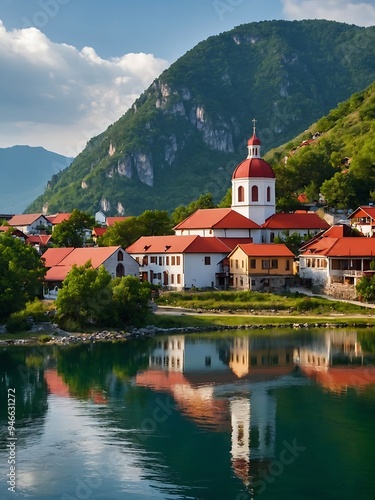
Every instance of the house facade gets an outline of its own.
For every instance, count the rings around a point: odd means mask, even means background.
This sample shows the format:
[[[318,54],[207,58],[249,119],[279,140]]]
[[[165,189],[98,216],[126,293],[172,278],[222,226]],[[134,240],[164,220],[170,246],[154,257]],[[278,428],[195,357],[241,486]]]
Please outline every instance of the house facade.
[[[347,298],[355,298],[355,286],[364,275],[366,271],[370,270],[370,265],[375,256],[375,239],[371,238],[357,237],[344,237],[340,238],[328,237],[324,237],[306,245],[299,257],[299,273],[301,278],[310,284],[332,295],[336,295],[335,288],[340,289],[336,285],[341,285],[345,287],[348,294]]]
[[[27,235],[38,234],[41,228],[51,228],[52,226],[51,222],[41,213],[37,214],[23,214],[14,216],[8,221],[9,225],[13,227],[18,229]]]
[[[356,229],[361,232],[364,236],[369,237],[373,237],[375,234],[375,206],[360,206],[348,216],[350,223],[351,227]]]
[[[228,256],[233,288],[246,290],[261,291],[277,291],[284,290],[294,283],[293,267],[294,255],[284,244],[258,244],[250,243],[248,244],[239,244]]]
[[[220,269],[220,264],[240,239],[221,239],[213,236],[207,237],[196,235],[167,235],[165,236],[156,236],[142,237],[133,244],[129,246],[126,250],[138,263],[140,267],[140,275],[142,280],[171,289],[180,290],[187,288],[203,288],[216,286],[216,274]]]
[[[262,225],[262,243],[273,243],[276,237],[284,238],[293,234],[296,234],[304,238],[311,238],[323,230],[329,230],[330,226],[325,220],[321,218],[314,212],[298,211],[292,213],[279,213],[271,215]]]

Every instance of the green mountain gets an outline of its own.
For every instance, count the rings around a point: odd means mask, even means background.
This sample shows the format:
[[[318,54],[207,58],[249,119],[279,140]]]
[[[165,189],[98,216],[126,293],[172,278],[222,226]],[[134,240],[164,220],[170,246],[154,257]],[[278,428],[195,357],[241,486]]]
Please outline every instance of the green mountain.
[[[65,169],[72,163],[73,159],[48,151],[41,147],[17,146],[6,148],[0,148],[0,213],[22,213],[31,202],[44,191],[48,181],[56,174]]]
[[[279,201],[294,198],[304,192],[310,200],[317,199],[321,192],[327,203],[332,206],[344,209],[354,209],[362,204],[375,203],[375,82],[365,90],[354,94],[347,100],[341,103],[327,115],[320,119],[305,131],[290,142],[270,151],[264,158],[273,166],[277,179],[277,197]]]
[[[330,21],[313,20],[309,21],[273,21],[247,24],[201,42],[160,75],[124,115],[104,132],[91,140],[69,168],[54,176],[43,195],[28,207],[28,211],[69,211],[75,208],[94,212],[100,208],[108,214],[140,214],[146,209],[165,209],[171,211],[180,204],[185,205],[206,192],[212,192],[215,203],[221,199],[230,185],[231,175],[236,165],[246,154],[246,140],[252,132],[252,117],[258,118],[257,133],[263,142],[263,152],[291,139],[342,101],[366,87],[375,80],[375,27],[365,28]]]

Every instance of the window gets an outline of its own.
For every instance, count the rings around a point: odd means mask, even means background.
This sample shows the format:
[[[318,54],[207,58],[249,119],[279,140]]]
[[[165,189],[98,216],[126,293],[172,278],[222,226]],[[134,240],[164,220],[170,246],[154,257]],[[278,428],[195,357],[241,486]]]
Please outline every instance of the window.
[[[270,235],[270,241],[271,243],[274,242],[275,237],[275,233],[273,232],[271,232]]]
[[[117,259],[119,261],[123,261],[123,253],[120,249],[118,252]]]
[[[163,264],[163,257],[159,256],[159,266],[162,266]]]
[[[262,269],[269,269],[270,265],[270,261],[268,260],[262,260]]]
[[[267,198],[267,202],[271,202],[271,188],[269,187],[267,187],[267,192],[266,196]]]
[[[148,256],[144,256],[143,258],[142,265],[143,266],[148,266]]]
[[[211,265],[211,257],[209,256],[205,256],[204,259],[204,265]]]
[[[151,256],[150,259],[150,263],[158,264],[157,263],[157,257],[155,256]]]
[[[175,256],[172,256],[171,259],[171,264],[172,266],[175,265],[176,261]]]
[[[252,186],[252,191],[251,189],[252,197],[252,201],[254,202],[258,202],[258,187],[256,186]]]
[[[240,186],[238,189],[238,202],[244,202],[244,190],[243,186]]]
[[[181,275],[179,274],[177,274],[177,284],[181,284]]]
[[[170,276],[170,280],[171,284],[174,284],[174,274],[171,274]]]
[[[277,269],[278,267],[278,260],[276,259],[272,259],[271,262],[271,268],[273,269]]]
[[[235,267],[237,270],[239,266],[238,261],[239,260],[235,260]]]
[[[256,259],[250,259],[250,267],[251,269],[255,269],[256,267]]]
[[[211,358],[210,356],[206,356],[205,359],[205,366],[209,367],[210,365],[211,367]]]
[[[176,265],[180,265],[181,261],[180,263],[180,256],[176,256]]]
[[[166,259],[166,264],[168,267],[169,263],[169,256],[167,256]]]
[[[286,263],[285,270],[288,271],[290,270],[290,261],[288,260],[286,260]]]

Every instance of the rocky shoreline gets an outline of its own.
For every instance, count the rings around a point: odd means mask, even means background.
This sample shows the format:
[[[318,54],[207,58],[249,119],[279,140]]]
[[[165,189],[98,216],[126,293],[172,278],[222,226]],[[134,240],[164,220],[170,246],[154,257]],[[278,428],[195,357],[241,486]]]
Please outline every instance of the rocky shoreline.
[[[0,345],[28,345],[32,344],[57,345],[66,345],[83,343],[102,342],[125,341],[132,339],[145,338],[152,337],[156,335],[186,334],[193,333],[215,332],[230,330],[255,330],[280,329],[343,328],[364,328],[373,327],[373,324],[363,323],[354,324],[329,322],[321,322],[297,323],[287,322],[289,323],[276,324],[272,323],[259,325],[252,324],[231,326],[227,325],[200,327],[182,327],[162,328],[151,325],[141,328],[134,328],[130,331],[115,331],[105,330],[92,333],[79,333],[73,334],[62,330],[55,325],[48,323],[38,323],[34,325],[31,333],[35,332],[41,339],[36,336],[28,339],[10,339],[2,340],[0,337]],[[50,335],[50,339],[46,338]]]

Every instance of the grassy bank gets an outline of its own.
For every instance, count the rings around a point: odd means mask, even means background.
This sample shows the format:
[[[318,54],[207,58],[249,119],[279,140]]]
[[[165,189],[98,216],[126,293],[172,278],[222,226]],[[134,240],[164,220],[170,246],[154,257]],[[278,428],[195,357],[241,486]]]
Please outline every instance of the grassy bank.
[[[297,293],[273,294],[269,293],[245,291],[222,291],[194,292],[191,291],[187,292],[165,292],[157,300],[158,305],[186,308],[199,311],[203,311],[222,312],[220,313],[239,311],[246,313],[274,313],[297,316],[306,313],[313,315],[329,315],[334,313],[348,315],[365,314],[370,316],[375,313],[375,310],[369,309],[363,306],[316,297],[312,297]]]

